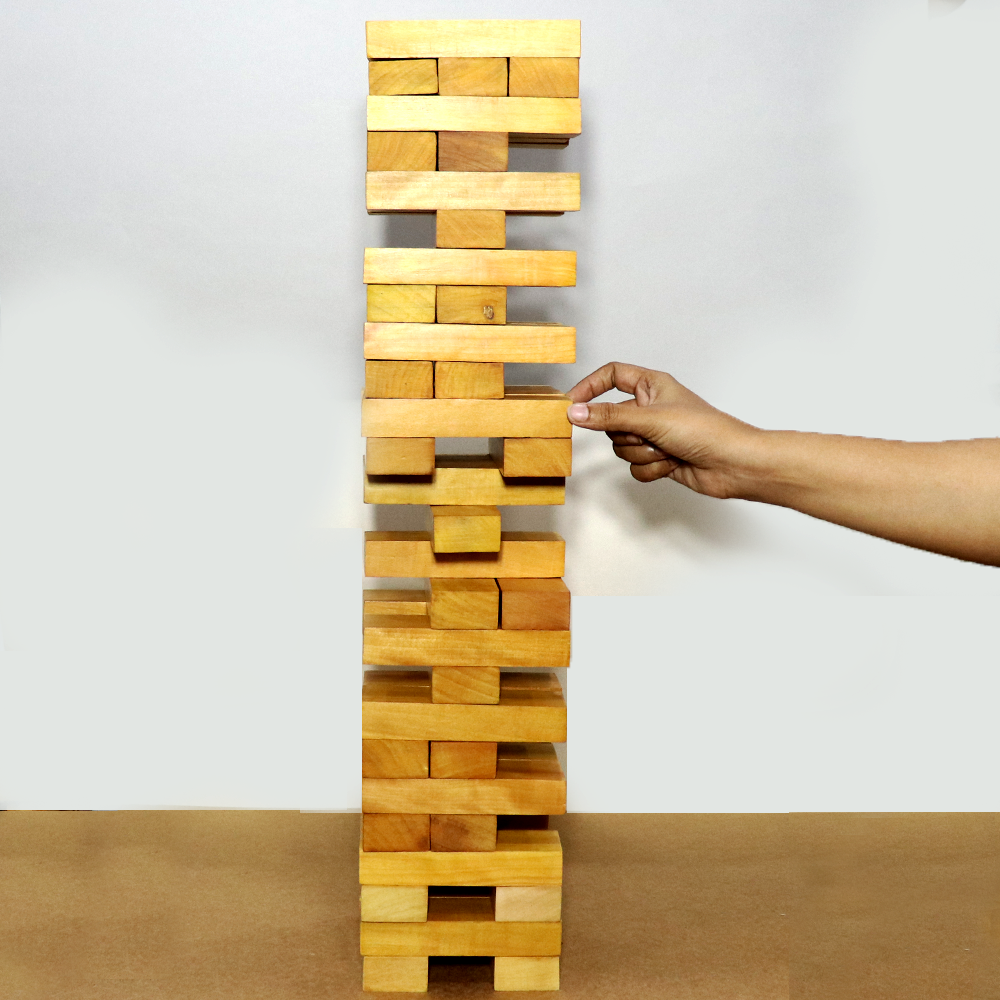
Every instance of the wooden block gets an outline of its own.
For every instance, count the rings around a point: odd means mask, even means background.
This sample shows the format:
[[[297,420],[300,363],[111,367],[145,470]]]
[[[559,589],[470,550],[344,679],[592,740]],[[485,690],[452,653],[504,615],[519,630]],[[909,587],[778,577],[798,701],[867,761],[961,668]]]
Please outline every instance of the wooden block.
[[[494,965],[494,991],[556,991],[560,989],[559,957],[508,957],[496,958]]]
[[[503,249],[506,245],[506,213],[502,211],[456,210],[441,210],[436,213],[436,244],[438,248],[484,248]]]
[[[364,956],[363,961],[363,992],[413,992],[426,993],[428,989],[428,957]]]
[[[457,629],[482,630],[497,630],[499,617],[499,592],[495,580],[479,579],[431,579],[430,606],[428,619],[431,629],[453,630]]]
[[[541,134],[566,138],[579,135],[581,131],[581,107],[579,98],[460,96],[376,96],[367,97],[367,126],[369,131],[474,132]]]
[[[435,365],[435,398],[459,398],[502,399],[504,395],[504,365],[496,362],[482,363],[438,361]]]
[[[541,667],[559,668],[570,666],[570,632],[559,630],[536,630],[431,628],[429,619],[415,616],[382,616],[372,615],[365,618],[363,634],[363,660],[365,664],[388,666],[470,666]]]
[[[498,57],[442,57],[438,60],[439,94],[447,96],[479,96],[506,97],[508,90],[508,67],[506,58]]]
[[[435,506],[430,508],[433,520],[433,548],[435,553],[451,553],[498,552],[501,544],[501,515],[497,506]]]
[[[503,629],[520,630],[569,630],[571,597],[569,590],[561,579],[501,579],[497,579],[501,592],[501,620]]]
[[[571,363],[575,361],[576,328],[552,324],[509,324],[484,330],[477,325],[451,324],[365,323],[364,348],[366,358],[486,362]]]
[[[380,438],[368,437],[366,443],[365,469],[371,475],[433,476],[435,467],[435,438]]]
[[[497,774],[497,742],[431,741],[430,746],[430,778],[480,778],[495,779]]]
[[[507,290],[505,286],[470,286],[443,285],[437,287],[437,308],[442,323],[480,325],[495,324],[500,325],[506,323],[506,312]]]
[[[388,577],[393,578],[525,578],[562,577],[565,564],[565,542],[558,534],[550,532],[502,532],[499,553],[472,553],[435,555],[432,548],[432,534],[425,531],[376,531],[365,533],[365,575],[372,578]]]
[[[568,477],[572,471],[572,443],[570,438],[513,438],[503,439],[490,439],[489,452],[505,477]]]
[[[430,776],[429,763],[428,741],[416,740],[378,740],[362,739],[362,777],[395,778],[425,778]]]
[[[497,886],[495,897],[495,920],[502,922],[515,921],[561,921],[562,886]],[[432,840],[433,838],[433,816],[432,818]]]
[[[388,814],[383,811],[378,814],[362,814],[362,840],[364,850],[374,852],[416,852],[429,850],[429,815],[413,814]],[[401,780],[429,781],[429,779],[403,779]],[[361,780],[390,780],[394,779],[366,779]]]
[[[367,318],[370,323],[434,323],[436,314],[436,289],[434,285],[384,285],[368,284],[367,289]]]
[[[485,57],[489,56],[580,57],[580,22],[576,20],[405,20],[401,21],[370,21],[366,23],[367,55],[369,59],[386,59],[440,57]]]
[[[434,398],[434,380],[433,363],[426,361],[385,361],[371,360],[365,362],[365,398]]]
[[[514,57],[510,59],[509,76],[509,96],[533,97],[574,98],[579,97],[579,58],[544,57]]]
[[[394,671],[372,670],[365,673],[362,700],[362,737],[377,739],[426,739],[450,741],[489,741],[564,742],[566,738],[566,707],[558,681],[553,674],[543,673],[529,675],[506,673],[500,675],[499,704],[450,704],[432,703],[429,679],[425,671]]]
[[[386,886],[362,885],[361,890],[361,920],[369,922],[422,922],[427,920],[428,900],[428,891],[426,886]],[[559,887],[536,887],[536,891],[543,889],[551,892]],[[509,888],[507,892],[516,892],[515,888]]]
[[[434,477],[429,478],[367,476],[364,489],[364,502],[378,504],[400,504],[484,506],[501,505],[514,506],[563,504],[565,497],[565,479],[555,478],[504,479],[492,459],[487,456],[463,456],[445,455],[436,457]],[[439,402],[455,404],[470,402],[466,400],[444,401]]]
[[[423,616],[429,614],[429,593],[423,590],[401,589],[365,589],[363,592],[364,614],[382,614]]]
[[[579,173],[484,172],[454,171],[436,172],[422,171],[369,172],[366,176],[366,204],[369,212],[423,212],[447,210],[498,210],[521,214],[551,214],[580,210],[580,177]]]
[[[368,132],[367,155],[367,170],[372,171],[435,171],[437,167],[437,137],[434,131],[418,132],[401,130],[392,132],[386,131],[372,131]]]
[[[576,284],[576,255],[574,251],[540,250],[497,250],[418,248],[365,248],[364,281],[369,284],[409,284],[568,287]]]
[[[495,705],[499,703],[500,695],[500,667],[472,667],[462,666],[460,667],[432,667],[431,684],[432,702],[436,704],[470,704]]]
[[[507,171],[509,159],[509,146],[507,133],[491,131],[443,131],[438,134],[438,171],[485,173]]]
[[[437,852],[456,852],[495,851],[497,836],[497,817],[493,815],[431,815],[431,850]]]
[[[517,387],[507,386],[504,400],[363,400],[362,405],[362,435],[368,437],[441,437],[570,438],[573,430],[565,413],[571,401],[564,395],[549,396],[520,394]]]
[[[410,95],[438,93],[437,61],[433,59],[409,59],[407,60],[374,60],[369,62],[369,93],[375,95]],[[577,96],[575,95],[544,95],[548,96]]]
[[[411,853],[359,852],[360,880],[361,884],[438,886],[549,885],[562,885],[562,852],[558,832],[553,830],[499,830],[497,837],[497,846],[495,852],[431,852]]]

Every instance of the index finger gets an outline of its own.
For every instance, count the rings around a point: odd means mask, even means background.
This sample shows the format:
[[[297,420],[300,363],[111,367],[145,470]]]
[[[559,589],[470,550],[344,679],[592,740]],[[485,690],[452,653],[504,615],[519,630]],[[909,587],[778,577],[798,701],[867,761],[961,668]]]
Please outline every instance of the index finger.
[[[603,366],[580,381],[566,393],[573,402],[581,403],[589,401],[614,388],[634,395],[638,382],[649,370],[639,366],[617,362],[611,362]]]

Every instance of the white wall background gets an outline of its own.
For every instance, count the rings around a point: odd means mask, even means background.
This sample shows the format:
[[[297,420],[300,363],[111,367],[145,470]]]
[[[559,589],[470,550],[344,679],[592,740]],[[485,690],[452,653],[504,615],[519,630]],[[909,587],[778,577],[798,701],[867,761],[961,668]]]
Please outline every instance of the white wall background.
[[[365,57],[363,20],[417,17],[582,17],[585,134],[565,152],[516,151],[513,168],[581,170],[585,210],[557,219],[512,219],[509,245],[578,249],[580,287],[512,293],[512,317],[562,320],[579,326],[581,362],[571,369],[522,367],[513,380],[569,384],[612,357],[669,370],[714,403],[760,425],[918,439],[1000,435],[1000,140],[1000,12],[993,0],[969,0],[951,16],[928,20],[925,0],[707,0],[701,3],[421,2],[9,0],[0,11],[0,294],[0,804],[10,808],[233,807],[352,809],[359,804],[360,529],[369,523],[408,525],[415,512],[360,505],[361,252],[364,245],[428,243],[428,222],[368,218],[363,211]],[[903,549],[786,511],[698,497],[673,484],[635,485],[602,439],[577,432],[576,470],[565,509],[514,513],[509,523],[554,526],[568,537],[576,652],[569,679],[571,808],[589,811],[999,809],[991,709],[1000,693],[995,623],[1000,571]]]

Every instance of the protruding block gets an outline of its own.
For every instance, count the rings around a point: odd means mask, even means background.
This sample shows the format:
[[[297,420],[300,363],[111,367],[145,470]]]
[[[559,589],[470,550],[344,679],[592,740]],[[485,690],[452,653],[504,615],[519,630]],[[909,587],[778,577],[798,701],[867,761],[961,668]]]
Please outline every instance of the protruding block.
[[[500,667],[476,667],[460,666],[458,667],[432,667],[432,702],[436,704],[458,704],[497,705],[500,699]]]
[[[362,885],[361,890],[361,920],[371,922],[422,922],[427,920],[428,900],[427,886],[384,886]]]
[[[437,166],[437,135],[434,131],[412,132],[405,131],[387,132],[368,132],[367,167],[368,171],[435,171]]]
[[[437,361],[435,365],[435,398],[463,398],[502,399],[504,395],[504,367],[502,363],[478,363]]]
[[[432,506],[430,510],[433,520],[433,548],[435,553],[451,553],[498,552],[501,544],[501,517],[499,509],[495,505],[481,506],[458,505],[454,506]]]
[[[366,323],[364,337],[366,358],[439,360],[477,362],[572,363],[575,359],[575,328],[551,324],[511,324],[486,329],[462,324]]]
[[[580,175],[576,173],[559,173],[537,172],[388,171],[384,172],[369,172],[366,177],[366,206],[370,213],[423,212],[443,210],[499,210],[522,214],[550,214],[580,210]]]
[[[562,886],[497,886],[495,893],[495,920],[503,922],[512,921],[561,921]]]
[[[479,579],[432,579],[429,621],[432,629],[452,630],[457,629],[486,630],[498,628],[499,612],[499,592],[495,580]]]
[[[497,742],[490,742],[431,741],[430,746],[430,778],[495,778],[497,771]]]
[[[434,323],[436,315],[436,287],[432,285],[389,285],[367,284],[367,321],[373,323]]]
[[[381,852],[416,852],[429,850],[429,840],[430,822],[429,815],[384,813],[363,813],[362,818],[362,842],[364,851]],[[362,780],[393,780],[391,779],[366,779]]]
[[[496,957],[494,964],[494,991],[555,991],[560,989],[559,957]]]
[[[428,20],[366,21],[367,55],[369,59],[389,59],[435,57],[527,56],[532,57],[580,57],[581,28],[579,20],[463,20]]]
[[[434,398],[434,378],[433,363],[426,361],[390,361],[370,360],[365,362],[365,398]]]
[[[422,438],[382,438],[368,437],[366,443],[366,455],[365,468],[368,475],[413,476],[432,476],[435,469],[435,441],[434,437]]]
[[[562,579],[497,579],[501,592],[501,628],[514,630],[570,630],[571,594]]]
[[[437,61],[433,59],[410,59],[406,60],[373,60],[369,62],[369,95],[402,95],[433,94],[438,93]]]
[[[579,59],[570,57],[511,57],[509,69],[509,96],[534,97],[579,98]]]
[[[365,589],[363,592],[364,614],[385,614],[423,616],[429,614],[429,593],[423,590],[403,589]]]
[[[363,957],[363,991],[368,992],[403,992],[424,993],[428,992],[428,957],[400,956],[368,956]]]
[[[438,60],[439,94],[447,96],[483,96],[506,97],[508,88],[508,67],[506,58],[494,57],[465,58],[461,57],[442,57]]]
[[[431,815],[431,850],[437,852],[466,852],[495,851],[497,839],[497,817],[493,815]]]
[[[441,323],[452,324],[506,324],[507,286],[443,285],[437,287],[437,310]]]
[[[506,171],[508,166],[508,136],[506,132],[483,132],[441,131],[438,135],[438,171],[478,172],[497,172]]]
[[[362,776],[377,778],[425,778],[430,776],[429,763],[428,741],[414,740],[382,740],[362,739]]]
[[[505,477],[537,477],[570,476],[572,471],[572,443],[570,438],[490,438],[490,454]]]
[[[436,244],[438,248],[482,248],[503,249],[506,245],[506,212],[500,211],[439,210],[436,214]]]

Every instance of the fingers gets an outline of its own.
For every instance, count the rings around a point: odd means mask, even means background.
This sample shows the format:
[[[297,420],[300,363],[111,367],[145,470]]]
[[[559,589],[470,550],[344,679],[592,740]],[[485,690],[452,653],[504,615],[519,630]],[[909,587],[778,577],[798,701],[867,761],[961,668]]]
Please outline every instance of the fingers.
[[[657,376],[663,374],[638,366],[616,362],[611,362],[590,374],[566,393],[575,402],[584,403],[614,388],[635,395],[636,387],[645,376]]]
[[[571,423],[588,429],[612,432],[624,432],[645,440],[652,438],[657,425],[663,420],[661,408],[636,406],[633,400],[622,404],[602,403],[574,403],[567,409],[567,415]]]
[[[669,478],[671,473],[680,465],[675,461],[668,459],[650,464],[631,464],[630,469],[632,477],[640,482],[651,482],[663,478]]]
[[[616,445],[614,449],[616,456],[632,464],[648,464],[666,459],[667,455],[657,447],[647,443],[639,446],[622,446]]]

